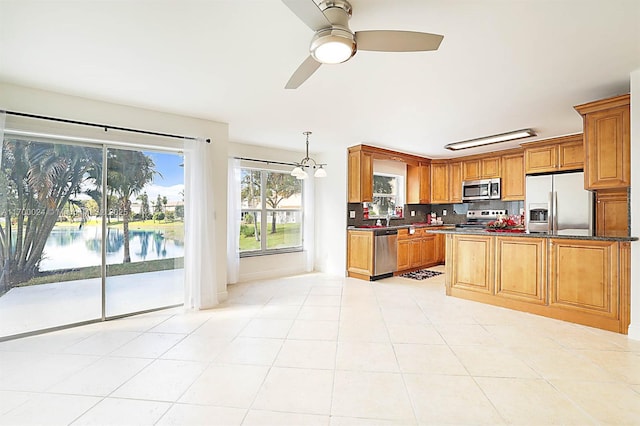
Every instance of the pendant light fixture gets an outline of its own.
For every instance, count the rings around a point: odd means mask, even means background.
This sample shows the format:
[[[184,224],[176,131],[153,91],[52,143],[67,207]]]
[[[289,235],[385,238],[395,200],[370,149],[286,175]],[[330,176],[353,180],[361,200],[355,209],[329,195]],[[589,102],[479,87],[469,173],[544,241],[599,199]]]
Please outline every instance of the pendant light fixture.
[[[307,168],[311,168],[315,169],[314,177],[320,178],[328,176],[327,175],[326,171],[323,167],[327,165],[318,163],[313,159],[309,157],[309,136],[313,133],[310,131],[306,131],[302,134],[306,136],[306,155],[294,168],[291,172],[291,175],[296,177],[298,179],[305,179],[308,177],[308,173],[304,170]]]

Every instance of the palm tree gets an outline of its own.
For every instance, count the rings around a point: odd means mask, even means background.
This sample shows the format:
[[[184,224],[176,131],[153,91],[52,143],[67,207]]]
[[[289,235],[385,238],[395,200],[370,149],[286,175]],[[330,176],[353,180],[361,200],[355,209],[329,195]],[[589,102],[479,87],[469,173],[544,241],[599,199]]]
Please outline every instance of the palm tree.
[[[0,179],[0,205],[3,211],[4,223],[0,225],[0,292],[7,291],[11,286],[32,278],[38,271],[47,239],[56,223],[59,215],[72,197],[80,192],[83,183],[90,181],[100,167],[101,149],[94,148],[37,142],[15,139],[5,139],[2,144]]]
[[[130,256],[129,237],[129,222],[131,214],[131,197],[139,195],[147,183],[150,183],[157,172],[154,170],[155,165],[152,159],[140,151],[111,149],[108,151],[107,164],[107,186],[109,192],[116,195],[118,199],[118,205],[121,210],[123,220],[124,250],[123,263],[129,263],[131,260]]]

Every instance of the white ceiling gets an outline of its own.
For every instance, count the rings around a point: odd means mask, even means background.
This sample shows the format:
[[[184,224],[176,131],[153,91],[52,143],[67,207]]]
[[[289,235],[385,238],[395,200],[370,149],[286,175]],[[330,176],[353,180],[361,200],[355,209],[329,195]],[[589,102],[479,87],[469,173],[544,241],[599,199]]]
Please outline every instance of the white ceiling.
[[[580,103],[628,92],[630,71],[640,68],[640,0],[352,0],[351,30],[396,29],[441,33],[445,38],[437,52],[405,53],[360,52],[345,64],[323,66],[297,90],[283,89],[290,75],[306,57],[312,33],[280,0],[192,0],[69,1],[0,0],[0,81],[85,97],[230,123],[231,141],[304,150],[302,131],[312,130],[311,151],[365,143],[433,157],[452,156],[443,144],[532,126],[542,139],[581,131],[582,120],[572,107]],[[468,149],[461,154],[480,152]]]

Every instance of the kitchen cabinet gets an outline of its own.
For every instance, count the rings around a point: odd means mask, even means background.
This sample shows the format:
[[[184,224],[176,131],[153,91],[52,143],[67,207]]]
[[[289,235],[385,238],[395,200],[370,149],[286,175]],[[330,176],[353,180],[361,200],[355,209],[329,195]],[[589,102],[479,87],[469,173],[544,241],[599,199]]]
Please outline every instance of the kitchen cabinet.
[[[439,264],[443,264],[445,263],[446,251],[446,239],[444,234],[433,234],[436,235],[436,262]]]
[[[546,305],[547,269],[547,240],[542,238],[496,237],[496,297]]]
[[[430,166],[430,162],[420,162],[416,165],[407,164],[407,171],[406,194],[406,204],[427,204],[431,203],[430,192],[431,194],[431,187],[430,183],[431,177]]]
[[[573,170],[581,170],[584,166],[583,134],[577,134],[567,136],[522,144],[524,148],[525,170],[525,174],[546,173]]]
[[[462,181],[493,178],[501,178],[501,157],[497,156],[490,157],[486,157],[474,159],[462,160]]]
[[[356,203],[367,202],[371,202],[373,198],[373,158],[372,154],[362,149],[362,145],[349,148],[348,157],[348,202]]]
[[[421,266],[430,266],[434,265],[438,263],[438,257],[437,239],[435,234],[425,234],[420,242],[421,260]]]
[[[449,174],[449,164],[446,162],[431,162],[431,203],[438,204],[450,203],[450,194],[449,183],[450,179]]]
[[[368,231],[349,230],[347,233],[347,270],[350,277],[366,279],[374,275],[374,232]]]
[[[481,179],[481,167],[479,159],[475,159],[469,160],[462,161],[462,181],[472,180],[476,180]]]
[[[433,234],[426,232],[426,228],[414,228],[414,234],[410,234],[408,228],[398,230],[397,261],[397,272],[400,273],[410,270],[418,269],[436,265],[442,263],[439,258],[442,249],[438,247],[438,243],[441,242],[440,235]]]
[[[411,263],[409,255],[411,242],[410,240],[400,240],[400,231],[397,244],[397,270],[402,271],[407,270],[411,268]]]
[[[480,159],[481,173],[481,179],[496,178],[501,178],[501,157],[497,156],[495,157],[484,158]]]
[[[584,143],[582,135],[578,135],[575,140],[571,140],[558,144],[558,171],[575,170],[584,169]]]
[[[627,188],[607,190],[600,190],[596,191],[596,229],[597,235],[606,236],[630,236],[629,223],[629,201]]]
[[[502,156],[502,174],[503,174],[501,182],[501,199],[504,201],[525,200],[525,183],[524,160],[524,154],[521,152]]]
[[[493,294],[494,290],[494,258],[493,251],[494,236],[455,235],[451,242],[452,244],[452,258],[446,260],[449,284],[449,289],[458,289],[487,294]]]
[[[606,241],[583,241],[555,239],[551,245],[551,258],[550,289],[549,306],[577,313],[593,315],[603,319],[616,319],[618,315],[618,256],[617,243]]]
[[[585,189],[593,190],[628,187],[630,186],[630,159],[631,151],[630,128],[630,95],[628,94],[580,105],[573,107],[583,116],[584,126],[585,166]]]
[[[448,164],[449,172],[449,203],[462,203],[462,163],[459,161],[453,161]]]
[[[489,236],[456,233],[446,235],[447,242],[445,286],[447,295],[458,297],[626,334],[630,320],[630,243],[626,241],[593,240],[588,237],[577,239],[498,234]]]

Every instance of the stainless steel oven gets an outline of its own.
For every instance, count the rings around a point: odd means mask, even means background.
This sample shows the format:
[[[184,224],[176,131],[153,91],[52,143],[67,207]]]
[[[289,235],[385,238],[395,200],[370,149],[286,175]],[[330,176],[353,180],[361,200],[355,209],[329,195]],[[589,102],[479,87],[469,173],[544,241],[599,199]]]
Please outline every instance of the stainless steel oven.
[[[467,181],[463,181],[462,186],[462,200],[466,201],[491,200],[495,199],[499,200],[501,197],[501,187],[499,178],[487,179]]]

